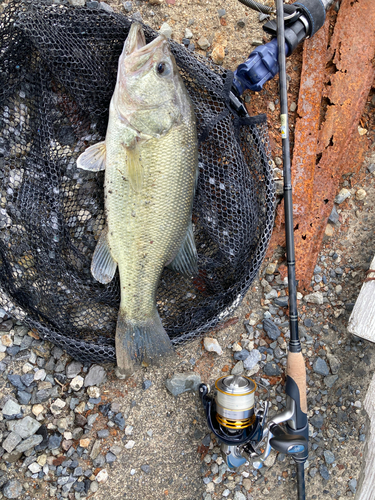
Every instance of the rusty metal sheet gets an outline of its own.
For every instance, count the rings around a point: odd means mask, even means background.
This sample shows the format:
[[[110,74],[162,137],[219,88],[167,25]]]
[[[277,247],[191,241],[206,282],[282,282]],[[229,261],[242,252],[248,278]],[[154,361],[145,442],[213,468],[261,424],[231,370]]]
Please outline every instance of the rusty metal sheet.
[[[375,74],[372,62],[375,52],[375,10],[373,0],[343,0],[331,39],[329,39],[329,17],[323,28],[312,39],[305,42],[301,82],[298,105],[298,117],[296,125],[292,167],[294,216],[296,255],[296,275],[300,289],[309,287],[329,216],[331,212],[341,176],[351,171],[361,164],[367,145],[367,138],[358,136],[358,126]],[[277,212],[275,231],[271,243],[271,249],[279,244],[285,246],[283,204]]]

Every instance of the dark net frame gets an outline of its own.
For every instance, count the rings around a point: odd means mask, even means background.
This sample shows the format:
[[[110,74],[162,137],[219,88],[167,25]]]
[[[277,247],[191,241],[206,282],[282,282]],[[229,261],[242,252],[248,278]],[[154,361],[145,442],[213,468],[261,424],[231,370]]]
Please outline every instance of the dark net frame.
[[[90,272],[91,258],[100,232],[104,225],[103,172],[93,173],[77,169],[76,158],[89,146],[104,139],[108,117],[109,102],[115,85],[118,59],[131,24],[127,17],[95,8],[74,8],[68,5],[52,5],[47,1],[12,1],[1,15],[0,71],[0,303],[7,312],[37,330],[40,336],[60,346],[74,358],[86,362],[115,362],[115,328],[120,297],[118,273],[109,285],[103,285],[94,280]],[[157,295],[158,310],[173,344],[177,345],[204,333],[229,316],[239,304],[256,276],[265,255],[273,227],[275,195],[266,121],[266,116],[239,118],[229,108],[229,94],[233,77],[232,73],[192,54],[184,47],[172,41],[171,47],[182,77],[194,104],[198,127],[200,175],[193,210],[194,233],[199,259],[199,276],[188,279],[168,269],[163,271]],[[145,25],[146,40],[150,41],[158,34]]]

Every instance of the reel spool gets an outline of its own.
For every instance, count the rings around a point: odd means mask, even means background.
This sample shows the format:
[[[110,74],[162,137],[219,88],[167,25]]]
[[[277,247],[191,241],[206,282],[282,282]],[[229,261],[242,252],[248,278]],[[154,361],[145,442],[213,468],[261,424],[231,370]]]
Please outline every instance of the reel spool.
[[[255,403],[255,393],[257,385],[253,380],[244,376],[230,375],[219,378],[215,384],[216,393],[215,395],[216,411],[216,419],[220,425],[233,432],[234,431],[242,430],[255,424],[256,418],[254,409]]]

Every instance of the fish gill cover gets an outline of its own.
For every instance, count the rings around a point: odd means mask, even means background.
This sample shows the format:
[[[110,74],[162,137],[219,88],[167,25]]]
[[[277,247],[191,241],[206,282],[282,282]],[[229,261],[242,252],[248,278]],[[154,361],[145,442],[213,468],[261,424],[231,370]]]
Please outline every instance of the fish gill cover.
[[[105,222],[103,192],[104,172],[88,172],[77,168],[76,159],[87,147],[104,139],[107,125],[109,103],[115,86],[118,59],[131,24],[127,17],[95,8],[75,8],[67,4],[53,5],[47,1],[13,1],[5,9],[0,19],[0,305],[12,315],[38,331],[41,337],[61,346],[74,358],[92,362],[115,361],[115,330],[120,298],[118,271],[112,283],[102,285],[92,277],[90,266],[97,240]],[[199,275],[189,279],[165,267],[157,293],[157,305],[164,326],[174,345],[184,342],[208,330],[227,317],[244,296],[255,277],[265,255],[273,227],[275,197],[265,115],[242,119],[233,115],[227,102],[233,76],[230,71],[213,65],[206,59],[196,57],[184,47],[171,40],[171,48],[195,109],[199,142],[199,180],[193,208],[193,227],[198,256]],[[148,27],[144,27],[147,43],[158,35]]]

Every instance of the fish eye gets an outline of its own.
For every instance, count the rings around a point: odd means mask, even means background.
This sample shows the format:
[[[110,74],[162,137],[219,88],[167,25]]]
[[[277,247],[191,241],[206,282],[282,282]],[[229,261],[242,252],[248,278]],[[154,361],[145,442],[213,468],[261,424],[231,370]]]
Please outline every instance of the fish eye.
[[[159,75],[166,76],[170,74],[170,68],[168,64],[164,62],[158,62],[156,66],[156,70]]]

